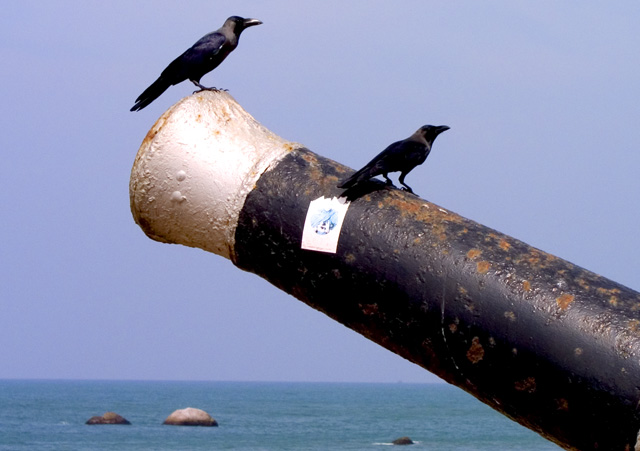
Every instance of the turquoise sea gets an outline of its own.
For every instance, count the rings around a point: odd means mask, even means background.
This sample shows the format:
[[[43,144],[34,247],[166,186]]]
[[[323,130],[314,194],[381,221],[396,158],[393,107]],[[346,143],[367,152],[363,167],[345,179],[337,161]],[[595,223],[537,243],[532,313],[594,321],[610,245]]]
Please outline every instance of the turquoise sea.
[[[444,384],[403,384],[309,383],[111,381],[60,381],[0,380],[0,450],[335,450],[385,450],[397,437],[408,436],[417,444],[399,449],[450,450],[524,450],[528,451],[559,450],[557,446],[504,417],[455,387]],[[193,407],[205,410],[218,421],[220,427],[191,427],[165,426],[161,424],[174,409]],[[88,426],[83,423],[92,416],[101,414],[112,410],[130,420],[131,426],[109,425]]]

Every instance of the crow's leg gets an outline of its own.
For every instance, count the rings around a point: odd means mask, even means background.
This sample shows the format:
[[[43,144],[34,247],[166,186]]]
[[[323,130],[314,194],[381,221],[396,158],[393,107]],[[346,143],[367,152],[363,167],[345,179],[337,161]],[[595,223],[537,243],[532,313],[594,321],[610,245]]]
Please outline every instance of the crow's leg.
[[[199,89],[198,91],[194,91],[194,93],[204,91],[229,91],[226,89],[222,89],[214,87],[206,87],[199,83],[199,81],[194,80],[190,80],[192,83],[196,85]]]
[[[403,185],[404,189],[403,187],[402,189],[410,193],[413,193],[413,191],[411,187],[410,187],[405,183],[404,182],[405,176],[408,174],[403,172],[402,172],[400,176],[399,177],[399,181],[401,185]]]

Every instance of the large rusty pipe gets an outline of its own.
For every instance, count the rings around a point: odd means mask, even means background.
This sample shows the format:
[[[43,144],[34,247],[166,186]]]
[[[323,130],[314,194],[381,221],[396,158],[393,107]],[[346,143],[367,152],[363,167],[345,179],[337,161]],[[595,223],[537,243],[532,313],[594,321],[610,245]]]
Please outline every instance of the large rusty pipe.
[[[300,249],[303,227],[310,202],[321,197],[330,198],[343,193],[335,185],[352,170],[271,133],[252,118],[225,92],[202,92],[178,102],[156,122],[141,146],[133,166],[130,185],[131,206],[135,220],[147,235],[155,240],[201,248],[231,259],[239,268],[259,275],[279,288],[388,349],[430,371],[566,449],[634,450],[640,425],[640,293],[528,245],[408,193],[371,182],[370,189],[351,202],[345,215],[336,253]]]

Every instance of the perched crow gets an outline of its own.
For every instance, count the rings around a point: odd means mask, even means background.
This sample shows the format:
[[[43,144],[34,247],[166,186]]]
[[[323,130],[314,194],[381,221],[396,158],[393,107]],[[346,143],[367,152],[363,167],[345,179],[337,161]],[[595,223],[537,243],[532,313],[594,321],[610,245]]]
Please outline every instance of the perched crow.
[[[424,125],[408,138],[390,145],[361,169],[337,186],[346,189],[352,188],[360,183],[378,175],[383,175],[388,185],[393,185],[387,174],[391,172],[401,172],[399,182],[404,186],[403,190],[413,193],[412,189],[404,183],[405,176],[418,165],[422,164],[430,153],[432,144],[439,134],[449,129],[449,126],[440,126]]]
[[[216,90],[216,88],[206,88],[200,84],[201,77],[216,68],[237,46],[240,35],[244,29],[256,25],[263,24],[258,20],[233,16],[228,18],[220,29],[206,35],[199,40],[190,48],[168,65],[157,80],[138,97],[135,104],[130,111],[138,111],[144,108],[157,98],[168,88],[188,79],[202,90]]]

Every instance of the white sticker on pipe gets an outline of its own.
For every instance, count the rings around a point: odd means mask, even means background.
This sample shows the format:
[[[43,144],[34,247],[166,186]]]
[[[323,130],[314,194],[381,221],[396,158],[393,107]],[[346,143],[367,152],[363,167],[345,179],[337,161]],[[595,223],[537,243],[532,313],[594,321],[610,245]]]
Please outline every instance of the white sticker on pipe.
[[[344,218],[350,204],[345,197],[337,198],[326,198],[323,196],[310,202],[303,230],[302,241],[301,248],[321,252],[336,253],[338,241]]]

